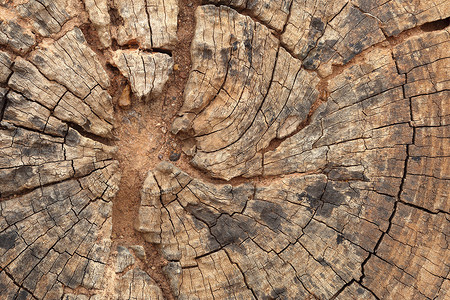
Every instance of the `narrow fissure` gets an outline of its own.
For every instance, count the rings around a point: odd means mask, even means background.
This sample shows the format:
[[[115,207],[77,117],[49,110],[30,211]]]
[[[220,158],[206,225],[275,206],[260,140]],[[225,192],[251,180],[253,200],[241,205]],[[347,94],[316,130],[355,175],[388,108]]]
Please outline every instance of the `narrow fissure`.
[[[431,22],[426,23],[420,26],[421,30],[425,32],[429,32],[442,30],[449,26],[450,26],[450,17],[447,17],[447,18]]]
[[[162,256],[160,246],[146,242],[141,235],[135,228],[138,211],[140,204],[140,192],[148,172],[154,168],[160,161],[172,159],[172,163],[183,169],[191,169],[188,159],[181,155],[181,147],[178,138],[170,134],[169,128],[183,103],[183,93],[189,74],[191,66],[190,46],[195,30],[194,12],[200,1],[179,0],[178,28],[177,33],[178,41],[173,50],[159,49],[152,49],[152,52],[160,52],[170,55],[174,61],[174,68],[160,96],[146,103],[131,96],[131,105],[125,109],[119,106],[118,100],[129,81],[120,74],[118,69],[110,64],[106,64],[113,85],[109,91],[113,98],[115,121],[116,127],[113,133],[118,152],[116,158],[119,162],[122,176],[116,196],[113,200],[113,210],[112,214],[113,230],[112,234],[113,248],[119,246],[143,245],[146,252],[145,271],[155,280],[162,290],[165,299],[174,299],[169,282],[163,270],[167,262]],[[130,45],[126,47],[116,46],[112,48],[123,49],[138,49],[138,45]],[[121,20],[117,16],[117,12],[110,11],[110,15],[116,16],[116,22],[120,24]]]
[[[6,109],[7,103],[7,96],[8,92],[6,92],[0,100],[0,123],[3,119],[4,113]]]
[[[100,142],[118,147],[115,157],[120,165],[121,179],[118,192],[113,200],[112,219],[112,242],[111,251],[115,250],[119,245],[127,247],[135,245],[143,245],[147,258],[143,261],[144,269],[159,285],[165,299],[174,299],[168,280],[162,268],[168,263],[162,256],[159,245],[148,243],[144,240],[140,233],[135,230],[135,224],[140,204],[140,192],[148,172],[156,166],[161,160],[171,160],[173,154],[181,155],[181,148],[178,138],[169,133],[169,127],[183,103],[183,93],[191,67],[190,46],[195,30],[194,11],[201,4],[199,0],[179,0],[178,28],[177,33],[178,41],[174,49],[170,50],[157,48],[150,50],[140,49],[138,42],[120,46],[114,38],[111,47],[106,49],[102,46],[96,30],[92,24],[87,22],[80,26],[91,49],[95,52],[107,72],[110,79],[110,84],[108,91],[112,98],[114,109],[115,126],[112,140],[99,139],[95,136],[89,136]],[[124,96],[124,89],[129,88],[129,82],[110,61],[112,52],[121,49],[138,49],[145,52],[158,52],[167,54],[174,59],[174,68],[160,96],[145,103],[130,94],[130,106],[124,108],[119,105],[119,98]],[[123,20],[117,10],[110,5],[109,13],[112,25],[117,26],[123,24]],[[192,169],[187,158],[182,155],[180,160],[171,162],[183,169]],[[86,132],[79,126],[72,126],[78,131],[87,136]]]

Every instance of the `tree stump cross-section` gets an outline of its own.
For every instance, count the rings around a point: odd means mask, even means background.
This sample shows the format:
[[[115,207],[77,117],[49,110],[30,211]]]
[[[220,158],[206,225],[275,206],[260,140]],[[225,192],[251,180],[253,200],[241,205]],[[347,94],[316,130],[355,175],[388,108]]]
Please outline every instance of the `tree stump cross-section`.
[[[0,0],[0,299],[60,299],[75,300],[130,299],[450,299],[450,124],[450,1],[358,0],[341,1],[315,0],[177,0]]]

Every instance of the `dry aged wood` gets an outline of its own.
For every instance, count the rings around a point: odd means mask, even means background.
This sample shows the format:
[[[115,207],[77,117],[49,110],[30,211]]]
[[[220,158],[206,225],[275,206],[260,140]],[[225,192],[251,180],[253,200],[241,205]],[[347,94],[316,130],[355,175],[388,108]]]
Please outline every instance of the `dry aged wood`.
[[[41,35],[46,37],[56,33],[60,32],[65,23],[78,14],[79,14],[80,2],[69,0],[30,0],[28,1],[20,1],[16,7],[17,11],[21,17],[26,18],[28,22],[32,24],[32,28]]]
[[[120,21],[115,30],[115,36],[117,36],[117,41],[119,45],[125,45],[131,43],[137,42],[142,49],[149,49],[156,48],[169,49],[173,48],[176,41],[178,6],[177,1],[173,0],[134,0],[130,3],[126,1],[117,0],[113,0],[113,4],[111,8],[116,10]]]
[[[228,179],[242,175],[258,175],[262,173],[261,163],[262,157],[261,151],[267,147],[272,139],[285,137],[295,131],[298,125],[305,120],[312,104],[319,94],[315,87],[319,81],[317,77],[301,68],[301,62],[292,57],[280,46],[279,42],[266,27],[225,7],[217,9],[213,6],[205,6],[198,9],[196,31],[192,46],[193,64],[189,80],[186,87],[184,104],[181,110],[182,117],[174,121],[172,132],[191,131],[197,142],[197,151],[192,162],[197,166],[210,171],[214,176]],[[214,20],[214,27],[210,26],[210,19]],[[223,41],[220,45],[215,45],[216,40]]]
[[[84,0],[84,4],[87,11],[89,15],[89,19],[97,31],[98,37],[103,47],[107,48],[111,46],[112,42],[110,31],[110,24],[111,22],[109,13],[108,0]]]
[[[173,68],[173,59],[169,55],[161,53],[142,53],[138,51],[131,50],[118,50],[113,55],[113,63],[130,82],[132,91],[137,97],[147,99],[153,98],[160,96],[165,85]]]
[[[0,26],[0,129],[0,292],[2,299],[123,299],[128,297],[162,299],[162,292],[154,280],[143,270],[129,250],[122,246],[117,247],[128,254],[125,258],[112,249],[115,242],[112,238],[112,201],[119,187],[121,173],[115,154],[117,149],[112,142],[114,117],[112,99],[109,93],[112,77],[106,72],[104,54],[92,46],[92,36],[80,28],[86,28],[83,6],[77,1],[39,1],[31,0],[14,3],[10,1],[0,3],[3,15]],[[111,46],[109,5],[105,3],[85,2],[86,8],[94,25],[102,34],[99,38],[103,47]],[[163,65],[158,63],[152,73],[150,66],[147,80],[155,85],[140,87],[155,94],[160,93],[171,69],[172,58],[162,53],[165,60]],[[176,30],[176,6],[166,9],[175,14],[169,29],[155,29],[155,41],[168,39],[164,33]],[[135,256],[144,259],[145,253],[141,245],[136,245]],[[160,54],[148,54],[151,60]]]
[[[362,0],[248,0],[177,1],[173,0],[0,0],[0,299],[54,299],[77,300],[124,299],[450,299],[450,126],[450,1]]]

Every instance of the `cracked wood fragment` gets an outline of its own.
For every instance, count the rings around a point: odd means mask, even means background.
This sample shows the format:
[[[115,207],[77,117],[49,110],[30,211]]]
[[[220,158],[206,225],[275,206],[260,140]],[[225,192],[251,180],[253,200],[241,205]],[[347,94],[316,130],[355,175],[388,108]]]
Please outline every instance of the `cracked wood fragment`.
[[[19,52],[20,54],[24,54],[30,50],[32,46],[36,43],[35,35],[28,29],[21,27],[17,22],[17,20],[0,20],[0,45],[9,47],[13,50]]]
[[[41,186],[69,179],[74,176],[78,177],[87,175],[98,168],[110,164],[115,148],[105,145],[82,136],[75,130],[69,129],[64,137],[55,137],[12,125],[1,122],[6,128],[0,130],[0,134],[2,141],[0,167],[0,191],[2,197],[37,188]]]
[[[114,52],[112,62],[129,81],[130,83],[132,92],[140,99],[148,100],[160,96],[165,84],[169,78],[173,68],[173,58],[167,54],[161,53],[149,53],[132,50],[119,50]]]
[[[109,13],[108,0],[84,0],[85,7],[89,15],[90,20],[97,30],[97,33],[101,43],[104,48],[107,48],[111,46],[112,42],[110,31],[111,22]]]
[[[385,40],[385,36],[395,36],[404,31],[429,22],[448,18],[450,14],[450,5],[446,0],[432,1],[365,1],[361,0],[351,1],[331,1],[321,0],[315,1],[293,0],[289,16],[281,36],[282,43],[294,55],[303,61],[305,67],[309,69],[317,69],[319,73],[325,76],[331,74],[333,65],[340,65],[345,64],[355,56],[371,46]]]
[[[394,36],[408,29],[421,25],[425,23],[447,18],[450,16],[450,5],[447,0],[429,1],[408,1],[404,0],[398,1],[386,1],[382,0],[370,1],[358,0],[353,2],[357,7],[367,15],[373,17],[381,24],[380,28],[389,36]]]
[[[446,49],[450,42],[450,35],[447,29],[435,32],[425,33],[410,38],[395,47],[393,54],[398,63],[399,72],[406,75],[405,94],[410,97],[411,107],[412,124],[415,128],[414,133],[414,144],[410,146],[408,156],[406,174],[401,199],[404,201],[435,212],[441,211],[450,212],[449,196],[447,186],[450,178],[449,141],[448,113],[449,93],[448,79],[450,75],[448,68],[443,66],[448,64],[450,58]]]
[[[146,0],[134,0],[131,4],[125,1],[114,0],[112,6],[117,12],[120,17],[120,23],[116,29],[117,43],[122,46],[137,42],[141,49],[152,49],[156,48],[163,49],[172,49],[177,39],[176,35],[177,29],[178,3],[176,0],[158,0],[154,1]]]
[[[174,122],[172,132],[183,131],[189,133],[195,138],[197,151],[192,161],[195,166],[206,170],[214,177],[229,179],[239,176],[251,176],[262,174],[262,156],[261,151],[268,147],[271,141],[276,138],[282,138],[294,132],[299,124],[306,119],[312,104],[318,97],[318,92],[315,87],[319,81],[317,77],[301,68],[301,63],[279,46],[279,42],[266,27],[225,7],[204,6],[197,10],[197,26],[192,48],[193,54],[193,66],[185,92],[185,101],[181,111],[182,116]],[[209,19],[214,19],[214,27],[210,26]]]
[[[60,137],[64,137],[67,133],[68,129],[68,125],[53,116],[50,110],[36,102],[30,101],[21,95],[15,92],[9,92],[6,98],[6,104],[4,110],[3,121],[22,127],[23,127],[38,131],[46,134]]]
[[[80,7],[78,2],[70,0],[56,0],[52,1],[44,0],[30,0],[18,5],[16,9],[21,16],[27,19],[31,22],[34,29],[41,35],[47,37],[53,34],[60,32],[65,23],[70,19],[76,16],[80,11]]]
[[[127,248],[122,246],[118,246],[117,249],[118,254],[117,257],[115,272],[118,273],[122,273],[128,267],[134,264],[135,260],[133,256]]]
[[[375,187],[383,182],[395,185],[393,177],[401,178],[402,160],[406,156],[402,153],[405,146],[412,138],[412,131],[406,123],[409,119],[409,101],[403,97],[401,86],[404,82],[404,77],[398,74],[393,60],[390,55],[389,51],[376,49],[368,53],[364,65],[354,65],[332,79],[328,86],[330,94],[328,101],[316,113],[312,118],[312,123],[298,133],[282,142],[277,149],[267,152],[264,157],[264,166],[265,174],[271,175],[287,173],[325,170],[329,169],[333,177],[340,180],[351,179],[357,179],[367,182]],[[386,190],[389,185],[385,184],[377,191],[394,195],[396,189]],[[393,133],[398,134],[398,138],[393,139]]]
[[[386,235],[377,252],[377,256],[372,256],[366,266],[366,276],[362,282],[381,299],[387,297],[403,297],[424,299],[437,297],[439,294],[439,299],[444,299],[449,296],[449,290],[444,288],[445,284],[448,279],[450,264],[450,258],[447,238],[449,234],[450,222],[448,215],[443,213],[433,214],[403,204],[399,204],[396,215],[392,221],[392,226],[388,236]]]
[[[385,36],[378,26],[377,20],[363,13],[358,9],[351,5],[347,4],[337,15],[333,17],[327,25],[312,49],[308,51],[306,56],[303,61],[303,65],[309,69],[317,69],[322,76],[332,75],[332,65],[342,65],[347,63],[356,55],[373,45],[384,40]]]
[[[13,72],[9,69],[11,69],[12,62],[11,57],[8,53],[1,51],[0,52],[0,83],[6,83],[7,79],[8,81],[9,75]]]
[[[319,40],[324,34],[329,22],[333,20],[337,15],[341,13],[342,9],[347,5],[347,1],[329,1],[323,0],[315,1],[293,0],[292,3],[291,14],[285,25],[285,29],[281,36],[282,43],[295,55],[301,59],[306,58],[310,51],[315,48]]]
[[[28,297],[32,297],[40,299],[53,299],[63,297],[63,286],[94,288],[100,288],[102,275],[108,257],[110,241],[108,234],[111,230],[111,198],[117,189],[117,185],[119,178],[116,172],[118,166],[116,162],[112,162],[93,172],[89,176],[79,179],[72,179],[41,188],[7,201],[0,202],[1,213],[0,222],[2,244],[0,248],[0,264],[2,268],[0,275],[12,278],[13,282],[6,281],[10,291],[24,288],[23,294]]]
[[[196,294],[203,299],[222,297],[262,297],[302,298],[313,295],[323,298],[330,298],[347,282],[359,279],[362,275],[359,267],[373,249],[381,234],[381,229],[386,230],[390,211],[383,212],[387,204],[392,206],[393,198],[380,197],[377,203],[368,203],[368,196],[373,195],[355,182],[345,183],[330,180],[324,175],[294,176],[284,179],[279,179],[267,186],[247,184],[236,186],[211,184],[192,177],[165,161],[148,174],[142,194],[137,230],[141,231],[147,240],[161,245],[164,258],[179,263],[181,268],[178,272],[167,272],[179,296]],[[372,205],[371,211],[378,209],[380,213],[359,218],[354,217]],[[224,275],[228,281],[207,284],[206,278],[217,278]],[[245,286],[233,283],[241,277],[245,277]],[[384,221],[377,226],[373,224],[381,221],[384,216]]]
[[[119,279],[115,288],[114,295],[111,299],[117,299],[117,300],[126,298],[131,299],[149,299],[162,300],[164,299],[161,291],[154,281],[150,277],[147,273],[138,268],[129,271],[125,274]]]
[[[250,1],[236,0],[209,0],[205,2],[220,5],[225,5],[230,6],[238,10],[238,11],[243,10],[249,13],[250,17],[257,19],[258,21],[275,30],[281,32],[288,18],[290,12],[291,4],[296,1],[290,0],[277,1],[263,0],[254,0]]]
[[[57,123],[55,117],[62,121],[73,123],[78,125],[87,131],[105,137],[110,137],[113,126],[111,97],[97,84],[84,99],[76,96],[59,83],[49,80],[35,67],[30,63],[19,57],[16,59],[12,68],[13,72],[8,82],[9,87],[22,95],[22,102],[28,102],[42,110],[51,111],[52,115],[49,120],[53,123]],[[60,136],[65,135],[60,132]]]
[[[67,33],[58,40],[48,45],[43,45],[31,53],[30,61],[34,64],[45,77],[52,81],[55,81],[64,86],[75,95],[83,99],[89,95],[93,88],[99,85],[104,89],[108,88],[110,84],[109,79],[98,58],[94,51],[89,47],[82,32],[79,28],[75,28]]]

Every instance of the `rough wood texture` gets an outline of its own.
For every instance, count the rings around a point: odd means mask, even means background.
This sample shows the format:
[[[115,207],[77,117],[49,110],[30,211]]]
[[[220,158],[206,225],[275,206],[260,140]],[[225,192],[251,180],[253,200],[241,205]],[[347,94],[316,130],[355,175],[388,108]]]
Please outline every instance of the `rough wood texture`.
[[[160,53],[140,53],[139,51],[129,50],[128,51],[118,50],[113,55],[113,63],[130,82],[132,91],[138,98],[148,99],[160,96],[165,85],[173,68],[173,60],[169,55]]]
[[[211,172],[213,176],[228,179],[241,175],[250,176],[262,174],[261,162],[262,158],[261,150],[266,149],[273,138],[283,138],[295,131],[298,125],[305,120],[313,102],[318,96],[318,91],[314,87],[319,82],[319,78],[301,68],[301,62],[292,57],[280,46],[278,41],[266,27],[226,7],[203,6],[197,10],[197,27],[192,46],[193,64],[191,74],[185,90],[185,101],[180,113],[184,115],[175,121],[172,130],[175,134],[180,131],[190,133],[196,140],[197,151],[192,162],[197,166]],[[222,44],[216,44],[214,40],[221,40]],[[212,18],[214,26],[209,26]]]
[[[160,48],[171,49],[174,45],[176,41],[177,22],[178,8],[177,1],[173,0],[137,0],[130,3],[126,1],[114,0],[112,8],[117,10],[121,23],[117,28],[117,41],[121,46],[136,41],[144,49]]]
[[[202,3],[170,0],[55,0],[0,1],[0,298],[8,299],[340,299],[450,299],[450,209],[449,192],[450,168],[449,91],[450,1],[433,1],[213,0]],[[125,166],[119,164],[120,157],[117,128],[135,118],[141,121],[136,134],[144,136],[146,144],[170,135],[171,161],[142,166],[143,174],[121,182]],[[145,101],[168,118],[149,133],[143,123],[153,121],[132,109]],[[187,41],[180,28],[195,9],[196,26],[191,29],[192,43],[179,47],[178,40]],[[139,199],[116,198],[117,191],[126,185],[137,186],[142,182]],[[137,233],[131,243],[113,231],[127,223],[130,228],[118,232]],[[138,165],[149,151],[131,151]],[[123,216],[112,215],[118,204],[128,209]],[[180,107],[177,115],[167,116],[165,108]],[[126,109],[127,118],[113,118]]]
[[[196,190],[179,170],[168,172],[161,166],[150,175],[157,181],[161,196],[149,204],[144,191],[140,213],[140,225],[149,222],[153,226],[141,228],[149,241],[160,243],[167,260],[179,260],[182,275],[171,275],[180,295],[195,294],[206,299],[223,297],[205,283],[189,284],[178,278],[207,278],[211,271],[202,270],[203,262],[210,256],[217,270],[228,269],[229,262],[214,261],[219,253],[225,252],[233,265],[237,265],[245,280],[247,291],[230,284],[228,298],[244,298],[249,289],[256,298],[300,299],[310,297],[325,299],[419,298],[448,297],[449,251],[445,238],[449,220],[448,164],[449,133],[446,126],[449,76],[446,46],[450,35],[442,22],[428,25],[413,35],[386,41],[386,37],[429,21],[430,16],[423,13],[412,23],[400,10],[392,20],[379,23],[374,16],[364,11],[370,4],[338,3],[334,6],[308,2],[302,6],[294,1],[290,16],[302,15],[319,24],[305,10],[309,9],[325,19],[321,33],[296,29],[304,38],[294,37],[290,22],[281,34],[281,44],[276,38],[271,46],[266,45],[276,37],[270,30],[259,30],[268,22],[251,11],[251,19],[225,7],[204,6],[197,10],[197,26],[192,48],[193,66],[185,92],[185,103],[173,125],[173,132],[183,134],[193,156],[192,163],[214,177],[228,180],[234,177],[281,176],[292,174],[262,187],[255,185],[255,193],[248,196],[244,210],[223,211],[221,206],[210,203],[206,192]],[[296,121],[285,134],[275,134],[286,128],[265,113],[264,107],[276,116]],[[440,11],[432,14],[435,19],[448,17],[448,4],[442,3],[432,9]],[[296,180],[323,176],[322,188],[311,182],[303,186]],[[272,195],[260,209],[252,203],[267,199],[267,195]],[[314,198],[308,192],[316,186],[320,194]],[[280,114],[277,105],[284,105],[289,114]],[[317,73],[296,69],[296,65],[309,69],[317,69]],[[172,246],[174,238],[178,246],[188,240],[190,247]],[[244,58],[233,58],[244,54],[249,39],[251,44]],[[298,219],[294,216],[303,208],[306,212]],[[287,101],[279,85],[289,92]],[[309,201],[302,204],[300,195],[305,195]],[[234,24],[244,27],[239,35]],[[195,197],[182,192],[187,188]],[[178,180],[167,187],[172,177]],[[215,20],[212,28],[206,20]],[[204,183],[205,190],[215,190]],[[285,219],[296,225],[283,224]],[[441,264],[433,260],[441,256]],[[218,230],[222,220],[226,225]],[[261,64],[257,55],[264,57]],[[161,227],[155,224],[161,218]],[[151,192],[157,195],[158,187]],[[299,195],[296,200],[290,193]]]

